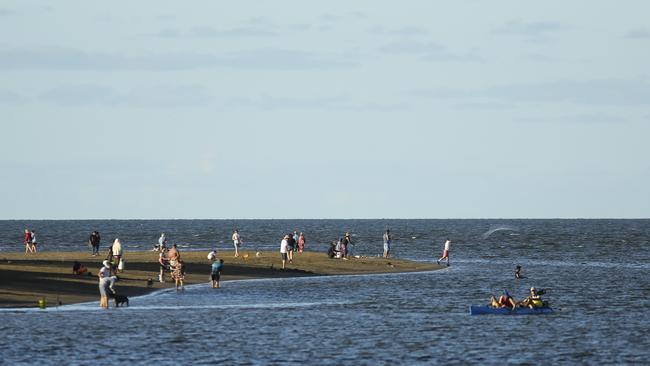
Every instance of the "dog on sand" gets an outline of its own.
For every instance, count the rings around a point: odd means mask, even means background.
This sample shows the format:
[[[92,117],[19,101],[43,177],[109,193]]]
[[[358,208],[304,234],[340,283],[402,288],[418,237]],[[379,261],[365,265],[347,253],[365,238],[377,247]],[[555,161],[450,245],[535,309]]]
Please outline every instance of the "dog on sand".
[[[129,300],[127,296],[118,294],[116,293],[110,293],[110,290],[108,295],[114,299],[115,307],[119,307],[120,305],[124,306],[125,303],[128,308],[129,304]]]

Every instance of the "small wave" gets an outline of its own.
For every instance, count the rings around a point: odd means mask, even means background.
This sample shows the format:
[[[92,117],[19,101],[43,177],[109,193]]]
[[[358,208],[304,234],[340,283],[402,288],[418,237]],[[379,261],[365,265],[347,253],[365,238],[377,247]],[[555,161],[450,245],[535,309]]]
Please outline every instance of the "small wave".
[[[493,233],[500,231],[518,231],[516,228],[508,226],[499,226],[495,228],[489,230],[483,234],[482,233],[482,238],[485,239],[489,238]]]

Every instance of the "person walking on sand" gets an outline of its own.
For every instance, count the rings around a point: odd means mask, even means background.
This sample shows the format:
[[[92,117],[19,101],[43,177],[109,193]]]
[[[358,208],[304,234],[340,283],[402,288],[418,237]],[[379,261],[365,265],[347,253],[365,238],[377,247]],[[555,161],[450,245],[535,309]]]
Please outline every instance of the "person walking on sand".
[[[35,230],[31,230],[31,234],[30,232],[31,238],[31,242],[30,244],[32,254],[37,252],[37,243]]]
[[[300,232],[298,239],[298,249],[299,253],[302,253],[304,251],[306,240],[304,235],[303,232]]]
[[[234,257],[238,257],[239,255],[239,248],[243,243],[243,242],[239,233],[238,230],[234,230],[233,235],[232,233],[232,239],[235,251]]]
[[[447,238],[444,244],[444,247],[442,257],[437,260],[437,263],[440,264],[440,261],[446,260],[446,265],[448,266],[450,265],[449,260],[449,255],[451,242],[449,238]]]
[[[294,263],[292,262],[293,258],[293,253],[295,249],[296,245],[296,242],[291,234],[287,234],[287,251],[289,263]]]
[[[390,230],[387,229],[383,235],[383,251],[384,249],[383,256],[384,258],[388,258],[390,254],[390,252],[392,241],[392,235],[390,234]]]
[[[282,268],[284,271],[286,263],[286,262],[288,258],[288,249],[289,251],[288,245],[289,235],[285,235],[282,240],[280,246],[280,252],[282,260]]]
[[[31,233],[29,229],[25,229],[24,234],[24,240],[25,250],[25,254],[32,253],[31,241]]]
[[[101,241],[100,235],[98,231],[93,231],[90,236],[89,239],[89,244],[91,247],[92,251],[92,255],[95,256],[99,255],[99,251],[100,239]]]
[[[99,283],[100,301],[100,308],[108,308],[108,297],[107,292],[108,280],[110,276],[111,266],[110,262],[108,260],[104,260],[102,264],[102,268],[98,272]]]
[[[212,263],[211,268],[211,272],[212,288],[220,288],[220,278],[223,266],[224,260],[222,259],[217,259]]]

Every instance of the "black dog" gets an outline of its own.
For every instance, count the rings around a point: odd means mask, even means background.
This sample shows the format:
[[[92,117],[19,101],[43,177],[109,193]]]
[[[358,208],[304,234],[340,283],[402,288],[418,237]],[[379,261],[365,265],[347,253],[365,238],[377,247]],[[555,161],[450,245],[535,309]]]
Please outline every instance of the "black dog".
[[[127,296],[114,293],[111,293],[109,290],[109,296],[113,298],[115,303],[115,307],[119,307],[121,305],[123,306],[125,303],[128,308],[129,304],[129,300]]]

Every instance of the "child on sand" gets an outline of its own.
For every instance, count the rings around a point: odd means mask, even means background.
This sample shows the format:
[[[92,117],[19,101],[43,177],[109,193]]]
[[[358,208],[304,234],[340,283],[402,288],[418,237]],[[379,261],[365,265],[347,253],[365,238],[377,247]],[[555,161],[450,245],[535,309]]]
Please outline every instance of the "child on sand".
[[[212,288],[220,288],[220,278],[223,266],[224,260],[222,259],[215,259],[211,266],[211,272]]]

